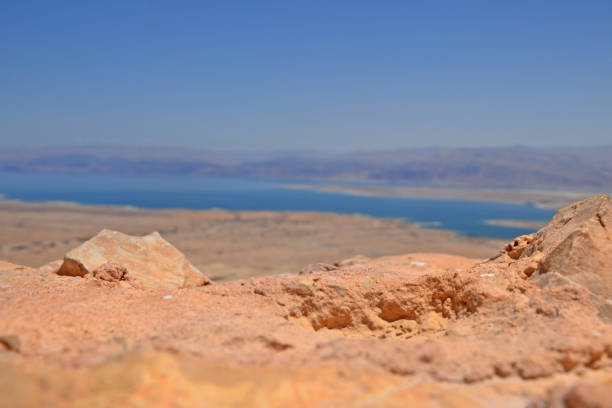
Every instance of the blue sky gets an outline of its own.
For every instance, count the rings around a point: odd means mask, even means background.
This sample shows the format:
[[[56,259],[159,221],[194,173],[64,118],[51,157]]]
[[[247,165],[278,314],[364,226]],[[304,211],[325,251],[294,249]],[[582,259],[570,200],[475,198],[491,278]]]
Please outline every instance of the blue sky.
[[[612,143],[612,1],[246,1],[166,1],[35,1],[4,2],[0,16],[0,135],[3,146],[65,144],[141,144],[191,146],[204,149],[235,150],[315,149],[326,150],[381,149],[418,146],[591,145]]]

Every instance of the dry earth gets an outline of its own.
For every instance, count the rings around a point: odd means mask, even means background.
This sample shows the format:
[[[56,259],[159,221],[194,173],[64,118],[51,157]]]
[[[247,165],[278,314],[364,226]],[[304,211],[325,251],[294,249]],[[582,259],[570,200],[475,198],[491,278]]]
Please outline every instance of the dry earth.
[[[0,200],[0,259],[19,264],[36,267],[60,258],[70,250],[106,228],[134,235],[142,235],[157,231],[186,255],[191,262],[214,281],[245,277],[297,272],[305,265],[316,262],[331,263],[358,255],[374,257],[413,252],[438,252],[485,259],[502,245],[502,240],[458,237],[448,231],[422,229],[401,220],[368,218],[364,216],[309,212],[279,212],[148,210],[120,207],[86,206],[64,203],[29,203]]]
[[[602,194],[564,208],[539,233],[517,238],[487,261],[452,255],[421,253],[373,258],[357,257],[333,264],[319,263],[309,265],[299,273],[241,279],[201,286],[186,285],[169,290],[166,281],[175,277],[167,268],[156,274],[160,287],[139,288],[129,277],[136,271],[121,270],[122,261],[130,257],[129,250],[119,250],[109,241],[87,242],[69,258],[99,269],[75,277],[58,275],[59,262],[37,269],[6,263],[0,264],[0,357],[0,398],[3,406],[95,406],[310,407],[406,407],[611,407],[612,399],[612,199]],[[148,242],[148,238],[129,237],[121,248]],[[153,246],[138,256],[159,259]],[[100,252],[118,254],[93,262]]]

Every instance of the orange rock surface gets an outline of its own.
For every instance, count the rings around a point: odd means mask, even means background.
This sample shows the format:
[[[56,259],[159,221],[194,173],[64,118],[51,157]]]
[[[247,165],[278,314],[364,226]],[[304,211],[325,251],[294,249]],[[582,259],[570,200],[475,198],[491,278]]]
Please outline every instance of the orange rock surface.
[[[32,269],[0,262],[0,351],[0,396],[3,406],[202,406],[218,407],[355,406],[508,407],[608,407],[612,402],[612,327],[610,323],[612,238],[610,234],[612,199],[602,194],[562,209],[550,224],[536,234],[514,240],[497,255],[485,261],[440,254],[412,254],[371,259],[358,257],[333,264],[311,264],[300,273],[238,280],[198,287],[141,287],[130,280],[101,278],[121,275],[120,264],[80,277],[55,275],[53,267]],[[125,265],[128,277],[137,267]]]

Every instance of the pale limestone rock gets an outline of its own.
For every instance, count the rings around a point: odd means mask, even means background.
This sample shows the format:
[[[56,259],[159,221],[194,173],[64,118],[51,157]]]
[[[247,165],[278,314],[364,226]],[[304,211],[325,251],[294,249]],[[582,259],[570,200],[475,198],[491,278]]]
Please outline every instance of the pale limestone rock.
[[[89,240],[66,254],[57,274],[71,276],[84,276],[89,274],[109,262],[122,266],[128,270],[127,280],[137,288],[154,290],[161,289],[171,289],[194,286],[202,286],[210,283],[209,279],[189,262],[183,254],[161,237],[157,231],[143,237],[131,236],[115,231],[105,229]]]

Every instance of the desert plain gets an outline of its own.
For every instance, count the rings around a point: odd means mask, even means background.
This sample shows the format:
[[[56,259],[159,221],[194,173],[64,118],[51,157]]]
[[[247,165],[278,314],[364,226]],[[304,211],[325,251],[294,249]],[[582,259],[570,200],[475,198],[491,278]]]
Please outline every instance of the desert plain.
[[[148,210],[129,207],[91,206],[60,202],[50,203],[30,203],[3,199],[0,203],[0,259],[32,267],[38,267],[63,257],[65,253],[89,239],[104,228],[121,231],[133,235],[144,235],[156,230],[188,257],[191,262],[213,280],[218,281],[240,278],[298,272],[308,264],[320,262],[331,263],[359,255],[375,257],[416,252],[432,252],[459,255],[474,258],[485,258],[496,252],[505,241],[495,239],[461,237],[450,231],[425,229],[401,220],[374,218],[364,216],[314,212],[237,211],[213,210]]]

